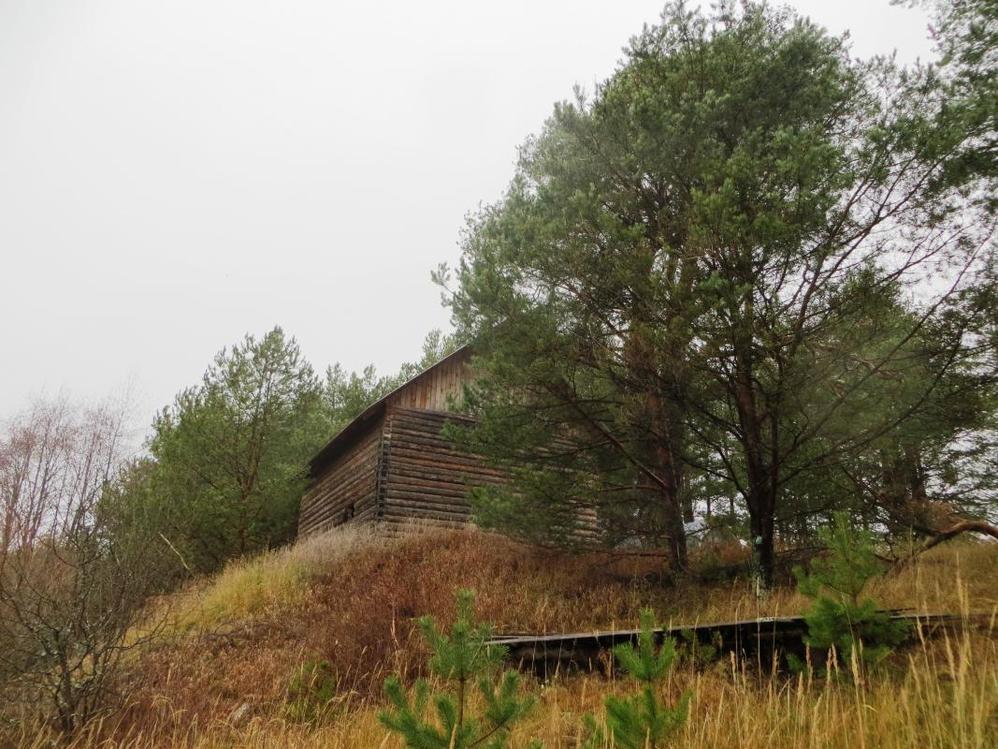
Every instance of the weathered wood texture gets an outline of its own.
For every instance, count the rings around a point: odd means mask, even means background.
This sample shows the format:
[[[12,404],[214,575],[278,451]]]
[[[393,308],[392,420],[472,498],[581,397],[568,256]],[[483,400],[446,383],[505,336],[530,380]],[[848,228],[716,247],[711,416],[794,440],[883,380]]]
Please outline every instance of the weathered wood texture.
[[[502,480],[502,474],[485,466],[477,457],[459,449],[441,433],[448,420],[468,420],[452,411],[459,405],[464,386],[472,376],[469,367],[470,351],[464,347],[423,372],[367,409],[329,442],[309,464],[312,483],[302,500],[299,523],[299,538],[347,522],[380,522],[390,529],[415,521],[432,525],[455,526],[470,522],[469,488]]]
[[[786,654],[792,654],[802,660],[806,658],[805,638],[808,634],[807,623],[801,615],[706,624],[675,625],[655,630],[655,640],[660,643],[666,636],[683,642],[709,646],[719,655],[733,655],[738,658],[756,662],[760,668],[767,669],[776,664],[781,668],[787,665]],[[497,636],[490,643],[506,648],[507,660],[524,670],[531,670],[543,677],[575,668],[585,670],[605,669],[613,662],[609,656],[613,648],[622,643],[636,643],[640,630],[615,630],[583,633],[532,635],[527,634]],[[961,630],[971,625],[988,631],[990,619],[988,614],[913,613],[906,611],[889,611],[893,620],[910,622],[913,636],[916,631],[924,638],[945,628]],[[817,666],[823,665],[823,652],[811,650],[812,662]]]
[[[350,449],[343,452],[331,462],[313,482],[303,497],[300,510],[298,531],[299,537],[322,531],[351,520],[360,521],[374,521],[377,517],[377,475],[380,457],[381,439],[384,419],[376,419],[356,438]]]
[[[421,373],[404,385],[387,396],[384,402],[388,409],[396,408],[438,411],[452,411],[459,402],[463,391],[463,387],[470,377],[468,365],[470,354],[469,349],[460,349],[434,366]]]
[[[469,490],[473,487],[497,483],[503,480],[501,473],[488,467],[476,456],[460,449],[444,436],[443,431],[447,421],[469,421],[463,417],[442,412],[402,408],[389,408],[383,433],[382,466],[383,479],[380,489],[381,519],[388,525],[398,525],[414,520],[434,525],[453,526],[470,522]]]

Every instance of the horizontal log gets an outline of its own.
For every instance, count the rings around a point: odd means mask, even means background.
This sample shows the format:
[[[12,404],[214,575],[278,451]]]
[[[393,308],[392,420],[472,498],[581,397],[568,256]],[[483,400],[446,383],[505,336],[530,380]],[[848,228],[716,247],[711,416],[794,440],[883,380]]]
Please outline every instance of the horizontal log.
[[[327,466],[303,498],[299,526],[301,533],[339,523],[344,510],[353,505],[355,513],[350,522],[360,522],[369,518],[400,527],[413,519],[448,527],[462,527],[470,521],[469,490],[473,486],[500,485],[507,480],[504,472],[484,464],[482,459],[442,435],[447,423],[470,424],[475,420],[459,414],[389,405],[384,421],[375,425],[350,449]]]
[[[415,447],[443,454],[454,454],[481,459],[476,455],[451,441],[420,434],[392,432],[387,438],[393,447]]]
[[[384,513],[414,512],[423,509],[456,515],[467,516],[471,511],[470,505],[466,502],[456,501],[442,501],[438,498],[430,499],[423,497],[416,499],[409,497],[390,496],[385,499]]]
[[[393,505],[387,505],[382,517],[411,517],[415,518],[428,517],[450,520],[456,522],[465,522],[470,519],[471,513],[467,508],[459,509],[426,505],[422,504],[414,506]]]
[[[364,491],[368,485],[373,485],[375,478],[375,468],[373,464],[358,467],[355,472],[345,474],[340,482],[331,482],[309,496],[309,506],[316,503],[321,504],[336,498],[358,493]]]
[[[317,496],[315,500],[302,510],[303,514],[307,514],[312,511],[331,503],[335,503],[345,500],[356,499],[374,490],[375,484],[373,472],[364,472],[360,474],[360,479],[352,482],[348,485],[334,489]]]
[[[314,513],[300,519],[299,528],[304,528],[317,522],[321,522],[330,518],[334,518],[342,513],[353,503],[355,514],[376,505],[375,494],[371,491],[352,502],[348,501],[336,503],[331,503],[325,504]]]
[[[300,526],[298,533],[299,537],[303,537],[348,523],[372,523],[377,521],[377,514],[375,505],[372,501],[364,510],[359,511],[352,517],[346,521],[341,520],[338,513],[322,518],[321,520]]]
[[[376,464],[379,453],[378,448],[380,441],[368,445],[355,453],[351,453],[341,462],[337,462],[323,472],[320,479],[312,484],[305,494],[306,501],[312,497],[320,495],[327,491],[332,487],[360,479],[365,469],[373,470]]]
[[[417,510],[422,507],[443,511],[466,514],[470,512],[470,503],[462,498],[454,497],[431,497],[424,495],[389,494],[385,499],[384,509],[387,513],[389,508],[396,510],[403,508],[407,510]]]
[[[409,408],[402,406],[396,406],[390,410],[388,416],[390,420],[431,421],[462,421],[473,422],[474,420],[452,411],[435,409],[413,408]]]
[[[407,518],[418,519],[430,519],[448,521],[457,524],[464,524],[470,517],[470,513],[465,513],[450,512],[434,509],[429,509],[424,507],[412,508],[405,508],[407,512],[400,512],[393,507],[391,511],[386,507],[384,518],[394,518],[403,519]]]
[[[424,487],[428,489],[451,490],[466,490],[474,487],[485,486],[503,486],[504,482],[491,476],[476,475],[470,472],[455,472],[441,480],[423,478],[422,475],[416,475],[400,470],[393,470],[386,476],[385,485],[392,483],[404,484],[414,487]]]
[[[425,432],[418,432],[410,430],[393,430],[390,434],[386,434],[386,438],[395,444],[414,444],[432,446],[437,449],[461,452],[468,452],[460,449],[459,445],[436,434]]]
[[[474,466],[420,462],[411,461],[405,458],[401,459],[393,459],[389,470],[385,471],[385,476],[419,479],[431,481],[502,484],[507,482],[506,477],[495,475],[494,473],[477,470]]]
[[[374,520],[377,516],[377,506],[372,497],[372,501],[365,506],[364,509],[357,512],[352,520],[359,521]]]
[[[377,522],[380,530],[390,536],[412,532],[413,529],[421,530],[438,528],[443,529],[464,529],[475,524],[471,521],[453,521],[429,518],[415,518],[407,516],[391,519],[383,519]]]
[[[499,476],[505,475],[497,469],[484,465],[480,459],[466,454],[442,454],[414,448],[392,444],[390,448],[390,457],[393,464],[401,462],[415,466],[434,466],[449,470],[469,468],[484,474]]]
[[[390,473],[393,478],[400,477],[435,482],[463,482],[467,479],[471,479],[476,482],[485,481],[492,483],[501,483],[503,479],[490,473],[483,473],[476,469],[469,468],[458,471],[448,470],[441,470],[435,465],[414,464],[403,461],[392,462]]]
[[[477,421],[472,417],[463,414],[451,412],[434,411],[425,409],[412,409],[399,406],[392,408],[388,415],[392,418],[405,417],[411,418],[424,419],[440,418],[446,420],[461,421],[471,423]]]
[[[317,523],[325,522],[327,520],[335,520],[343,515],[351,503],[340,505],[330,505],[322,507],[322,512],[318,512],[310,517],[303,519],[299,525],[302,528],[307,528]],[[354,503],[354,516],[376,506],[374,495],[372,494],[361,502]]]
[[[459,491],[445,492],[440,490],[414,489],[405,486],[389,485],[385,495],[388,499],[402,500],[416,504],[421,502],[443,504],[466,507],[470,504],[468,491]]]
[[[342,515],[349,507],[353,506],[353,519],[358,519],[362,516],[373,519],[376,514],[376,474],[381,445],[381,432],[380,424],[373,429],[350,451],[340,456],[324,469],[320,477],[303,497],[298,526],[300,535],[304,536],[326,527],[333,527],[343,522]]]

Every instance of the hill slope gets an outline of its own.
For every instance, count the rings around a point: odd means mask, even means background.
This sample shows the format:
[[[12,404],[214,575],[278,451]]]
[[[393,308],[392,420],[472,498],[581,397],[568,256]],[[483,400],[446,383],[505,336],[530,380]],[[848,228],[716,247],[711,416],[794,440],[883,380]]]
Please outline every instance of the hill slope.
[[[697,576],[675,581],[663,576],[659,559],[601,554],[577,555],[526,546],[502,537],[475,531],[427,532],[387,540],[355,528],[339,531],[242,563],[161,602],[154,619],[165,621],[162,644],[134,659],[121,692],[129,695],[129,708],[115,724],[101,727],[111,746],[222,746],[395,747],[375,720],[382,680],[393,671],[409,679],[422,671],[426,652],[415,633],[414,618],[427,612],[446,622],[452,613],[455,588],[476,589],[479,615],[504,632],[555,632],[635,625],[640,607],[652,605],[660,621],[693,622],[800,612],[807,603],[788,589],[759,603],[743,580],[706,582]],[[858,694],[854,689],[777,677],[760,679],[731,663],[685,664],[670,682],[669,691],[694,690],[693,714],[680,746],[840,746],[863,739],[873,746],[907,746],[906,737],[924,746],[982,746],[998,704],[998,656],[993,638],[969,631],[958,640],[928,643],[898,658],[893,672]],[[885,606],[938,611],[998,611],[992,573],[998,566],[998,544],[953,544],[878,582],[875,593]],[[522,735],[543,735],[548,747],[576,747],[582,711],[599,711],[604,691],[624,688],[585,674],[530,688],[541,694],[541,703]],[[319,720],[306,723],[290,684],[301,681],[302,665],[321,661],[334,698]],[[717,554],[702,552],[701,569]],[[97,740],[97,735],[79,739],[80,747]]]

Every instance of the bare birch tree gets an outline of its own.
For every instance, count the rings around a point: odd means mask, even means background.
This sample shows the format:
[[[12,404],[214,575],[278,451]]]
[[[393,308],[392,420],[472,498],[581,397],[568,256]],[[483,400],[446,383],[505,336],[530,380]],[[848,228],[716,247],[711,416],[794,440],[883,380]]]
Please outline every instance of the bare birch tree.
[[[0,686],[9,705],[21,698],[46,707],[63,731],[73,731],[106,707],[110,685],[125,651],[145,638],[132,635],[156,576],[152,556],[159,552],[141,539],[114,534],[105,505],[108,489],[118,476],[124,455],[123,410],[108,406],[80,408],[63,399],[37,403],[0,433]]]

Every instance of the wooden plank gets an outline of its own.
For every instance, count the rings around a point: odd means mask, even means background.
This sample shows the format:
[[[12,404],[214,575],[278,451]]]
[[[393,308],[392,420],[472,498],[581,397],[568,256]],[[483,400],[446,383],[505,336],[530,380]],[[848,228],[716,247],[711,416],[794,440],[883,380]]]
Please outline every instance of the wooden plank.
[[[391,409],[391,413],[397,417],[403,417],[418,420],[431,421],[435,420],[465,422],[471,424],[475,422],[474,418],[461,413],[454,412],[444,409],[417,410],[400,406],[396,406]]]
[[[788,653],[804,658],[807,625],[802,616],[753,619],[706,624],[700,623],[673,625],[655,630],[655,638],[660,644],[666,637],[688,642],[694,641],[714,647],[718,655],[733,655],[742,659],[754,660],[763,668],[771,668],[774,663],[784,666]],[[586,633],[506,635],[495,637],[490,643],[507,649],[507,660],[521,668],[543,675],[574,667],[589,670],[605,668],[609,662],[608,653],[620,643],[636,643],[640,630],[629,629]],[[891,618],[897,621],[907,621],[924,636],[928,636],[942,628],[964,626],[968,623],[986,627],[987,615],[965,617],[948,613],[936,614],[892,611]],[[822,654],[812,650],[812,660]]]
[[[314,488],[307,496],[307,501],[303,507],[303,512],[309,512],[314,505],[319,505],[334,501],[336,497],[354,494],[370,480],[375,467],[374,454],[367,459],[355,461],[346,464],[338,470],[330,473],[324,482]]]

